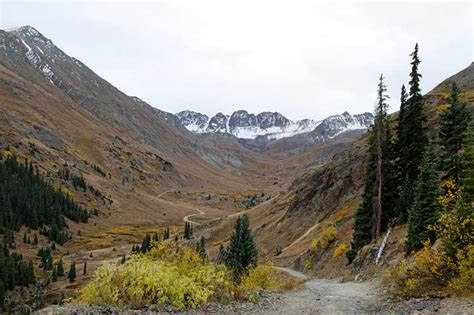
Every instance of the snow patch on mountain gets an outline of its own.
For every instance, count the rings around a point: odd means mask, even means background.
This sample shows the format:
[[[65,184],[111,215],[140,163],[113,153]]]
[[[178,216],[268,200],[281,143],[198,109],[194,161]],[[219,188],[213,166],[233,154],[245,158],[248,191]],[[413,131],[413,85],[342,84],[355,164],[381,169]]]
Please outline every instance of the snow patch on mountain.
[[[182,125],[192,132],[197,134],[208,133],[224,133],[231,134],[238,138],[247,139],[253,139],[263,136],[270,140],[274,140],[293,136],[299,134],[312,132],[319,128],[319,132],[314,136],[318,141],[332,138],[346,131],[366,129],[373,122],[373,117],[371,113],[366,113],[358,115],[351,115],[346,112],[340,115],[331,116],[324,120],[320,121],[309,119],[305,119],[294,122],[277,112],[263,112],[257,115],[249,113],[243,109],[235,112],[230,115],[219,113],[210,118],[206,115],[197,112],[186,110],[176,114]]]

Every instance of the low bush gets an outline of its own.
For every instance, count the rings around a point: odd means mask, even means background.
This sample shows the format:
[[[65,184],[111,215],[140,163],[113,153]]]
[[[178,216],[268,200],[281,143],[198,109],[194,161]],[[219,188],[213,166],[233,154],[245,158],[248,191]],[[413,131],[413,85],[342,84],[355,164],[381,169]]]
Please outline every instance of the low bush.
[[[333,257],[338,257],[346,253],[348,249],[347,245],[343,243],[339,245],[335,248],[335,249],[333,253]]]
[[[313,242],[310,249],[311,252],[314,253],[316,252],[318,248],[327,249],[336,239],[337,234],[337,230],[334,226],[329,226],[324,228],[320,236],[315,240]]]
[[[170,239],[160,243],[156,243],[148,254],[134,254],[124,264],[116,265],[109,264],[98,268],[94,277],[88,285],[81,291],[80,298],[83,303],[97,305],[114,305],[120,307],[126,307],[137,308],[152,304],[169,304],[179,308],[189,307],[194,308],[211,300],[217,300],[231,297],[233,287],[229,272],[224,266],[206,263],[197,252],[180,242],[175,246]]]
[[[280,281],[277,272],[271,266],[260,266],[249,269],[248,274],[243,276],[240,285],[233,284],[231,271],[223,265],[211,263],[201,257],[194,247],[190,247],[182,240],[175,241],[170,239],[159,242],[152,242],[152,248],[146,253],[139,253],[133,254],[122,264],[109,264],[99,267],[90,283],[80,291],[78,302],[93,305],[112,305],[123,308],[140,308],[146,305],[155,304],[160,305],[169,304],[179,308],[195,308],[211,301],[223,302],[239,298],[257,301],[260,290],[280,290],[280,284],[287,286],[289,281]]]
[[[278,289],[278,282],[276,272],[272,267],[268,266],[258,266],[250,270],[249,274],[243,277],[240,284],[237,288],[236,292],[238,297],[247,298],[253,301],[257,300],[259,291],[263,289],[266,290],[274,290]]]
[[[413,261],[401,263],[388,271],[388,278],[392,281],[395,294],[408,297],[415,296],[439,296],[472,294],[474,290],[474,212],[471,204],[467,203],[463,200],[462,190],[455,187],[451,182],[446,185],[447,193],[439,200],[444,209],[436,224],[428,228],[436,234],[437,241],[433,247],[429,240],[424,242],[422,249],[414,254]]]

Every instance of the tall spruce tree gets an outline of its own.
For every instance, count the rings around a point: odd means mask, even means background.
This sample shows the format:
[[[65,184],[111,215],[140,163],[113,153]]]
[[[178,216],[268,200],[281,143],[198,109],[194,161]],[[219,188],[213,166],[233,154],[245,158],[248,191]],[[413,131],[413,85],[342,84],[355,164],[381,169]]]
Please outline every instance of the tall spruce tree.
[[[388,122],[387,124],[387,112],[388,106],[386,102],[388,98],[386,94],[387,89],[385,84],[383,75],[381,73],[379,80],[376,113],[374,123],[374,129],[375,137],[374,141],[376,154],[376,160],[375,193],[373,197],[374,213],[375,218],[374,233],[373,232],[374,237],[379,237],[382,229],[382,206],[384,186],[384,176],[383,171],[386,157],[387,143],[386,137],[390,134],[387,131]]]
[[[401,88],[400,103],[400,107],[396,129],[396,134],[397,138],[394,147],[394,156],[396,172],[396,182],[394,183],[396,187],[395,192],[398,196],[397,201],[395,205],[399,221],[406,222],[407,218],[407,212],[402,209],[406,209],[406,205],[403,205],[401,196],[402,194],[402,190],[406,187],[404,183],[408,180],[406,174],[404,170],[405,166],[405,160],[403,160],[399,157],[404,153],[404,149],[408,137],[407,133],[406,116],[406,111],[408,95],[404,84]]]
[[[406,249],[410,251],[419,249],[423,246],[423,242],[428,239],[434,240],[434,233],[428,229],[428,226],[435,224],[439,216],[440,206],[437,199],[440,194],[440,186],[437,169],[437,163],[436,156],[433,144],[430,144],[427,149],[423,157],[422,163],[419,176],[414,193],[414,201],[408,213],[408,234],[406,242]]]
[[[245,213],[243,216],[239,216],[234,226],[234,231],[230,239],[229,246],[226,251],[225,264],[232,272],[234,283],[240,283],[241,277],[247,273],[249,268],[256,265],[258,252],[251,233],[248,216]]]
[[[397,146],[398,152],[397,168],[403,179],[404,185],[415,185],[420,171],[420,167],[423,156],[428,140],[426,130],[426,116],[423,105],[423,96],[421,95],[420,82],[422,76],[418,71],[418,67],[421,62],[418,55],[418,44],[416,44],[414,51],[410,56],[412,57],[410,78],[409,85],[410,87],[406,104],[402,101],[403,111],[402,116],[399,120],[398,131],[398,142]],[[405,205],[398,207],[399,215],[399,219],[402,223],[406,220],[408,208],[410,208],[414,201],[413,196],[407,194],[404,201]],[[407,190],[407,187],[401,187],[399,191]],[[404,98],[402,90],[402,100]]]
[[[395,175],[392,160],[393,153],[390,127],[387,112],[388,108],[386,90],[382,74],[379,79],[374,125],[369,132],[369,157],[366,174],[365,185],[362,202],[356,211],[355,217],[353,239],[351,243],[351,248],[346,255],[350,264],[360,248],[369,243],[375,238],[385,229],[388,222],[393,216],[393,196],[391,192]]]
[[[458,184],[460,180],[461,172],[462,151],[464,147],[469,124],[471,119],[470,114],[466,107],[466,105],[459,100],[460,91],[454,82],[451,89],[450,103],[448,108],[440,113],[440,118],[439,139],[441,150],[440,170],[444,172],[443,179],[452,179]]]

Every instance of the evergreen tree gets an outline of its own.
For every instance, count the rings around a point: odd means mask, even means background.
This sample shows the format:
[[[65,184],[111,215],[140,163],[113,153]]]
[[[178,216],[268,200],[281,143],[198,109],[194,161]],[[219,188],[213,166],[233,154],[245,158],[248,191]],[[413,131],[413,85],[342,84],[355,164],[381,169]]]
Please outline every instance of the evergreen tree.
[[[244,274],[248,273],[248,269],[251,267],[256,266],[258,252],[250,229],[248,216],[245,214],[238,218],[234,226],[234,231],[230,239],[229,246],[226,251],[225,264],[233,272],[233,279],[235,283],[240,283],[241,278]]]
[[[163,240],[165,240],[169,239],[170,233],[169,228],[166,228],[164,231],[163,236]]]
[[[83,275],[86,275],[87,273],[87,261],[84,262],[83,271]]]
[[[398,118],[398,123],[396,127],[396,132],[397,138],[394,147],[394,156],[396,173],[394,185],[395,187],[394,193],[396,194],[396,203],[394,204],[400,222],[406,222],[407,218],[407,205],[402,204],[404,200],[401,196],[404,189],[409,188],[406,186],[407,178],[406,174],[404,170],[405,164],[399,157],[405,153],[404,149],[407,144],[406,141],[409,136],[406,121],[406,111],[408,95],[406,91],[405,85],[402,85],[400,99],[400,108]]]
[[[33,245],[37,245],[38,243],[38,238],[36,234],[34,236]]]
[[[4,303],[6,296],[7,292],[7,288],[4,282],[0,278],[0,309],[3,309],[4,307]]]
[[[64,276],[65,272],[64,273],[64,268],[62,260],[62,258],[61,258],[58,263],[57,266],[57,275],[60,276]]]
[[[56,282],[58,279],[57,270],[57,266],[55,266],[53,267],[52,278],[52,282]]]
[[[383,75],[380,75],[378,87],[378,92],[376,112],[374,123],[374,135],[375,137],[374,142],[376,154],[376,165],[375,192],[373,198],[375,222],[374,231],[374,237],[379,237],[382,229],[382,206],[384,186],[384,176],[383,172],[386,156],[387,142],[386,138],[389,132],[387,134],[387,112],[388,106],[386,102],[388,97],[386,94],[387,89],[385,84]]]
[[[461,178],[460,182],[464,189],[464,196],[468,202],[473,203],[474,201],[474,127],[471,123],[468,130],[466,138],[465,147],[462,157],[462,161]]]
[[[402,90],[401,117],[399,117],[399,124],[397,129],[398,135],[397,145],[398,153],[397,167],[400,177],[399,184],[403,178],[404,185],[414,185],[417,180],[420,170],[419,170],[423,156],[428,140],[426,130],[426,116],[423,106],[423,97],[421,94],[420,83],[421,75],[418,71],[420,60],[418,56],[418,44],[416,44],[414,52],[411,54],[412,58],[408,99],[404,103],[405,95]],[[400,222],[404,222],[407,217],[407,212],[413,203],[413,196],[405,196],[409,199],[403,201],[408,205],[409,208],[398,206],[399,218]],[[408,189],[401,186],[400,191]]]
[[[444,172],[443,179],[451,179],[458,183],[459,183],[461,174],[461,169],[462,151],[464,147],[469,123],[471,118],[465,104],[460,102],[459,97],[459,90],[455,82],[452,85],[449,107],[440,113],[440,120],[439,139],[441,150],[440,170]]]
[[[394,215],[394,210],[393,201],[397,197],[392,193],[396,184],[396,173],[392,162],[393,152],[390,127],[387,112],[388,109],[385,83],[381,74],[379,81],[378,88],[377,106],[375,112],[374,126],[369,131],[369,157],[366,174],[365,185],[362,202],[356,211],[355,217],[353,239],[351,243],[351,248],[346,254],[350,264],[360,248],[369,243],[381,233],[386,227],[389,221]]]
[[[146,234],[146,235],[143,240],[142,243],[140,250],[143,253],[145,253],[149,251],[151,247],[151,239],[149,234]]]
[[[188,240],[191,239],[192,233],[192,228],[190,223],[189,222],[185,222],[184,231],[184,238]]]
[[[75,262],[72,262],[70,268],[70,269],[68,273],[68,278],[70,283],[73,283],[74,282],[76,277],[76,273]]]
[[[201,236],[200,239],[198,249],[199,254],[203,260],[207,260],[208,257],[206,251],[205,244],[205,240],[203,236]]]
[[[423,242],[428,239],[434,240],[434,233],[428,230],[428,226],[435,224],[438,218],[440,206],[437,200],[439,196],[439,182],[434,147],[430,145],[423,158],[419,176],[414,193],[414,202],[408,213],[408,234],[406,242],[406,246],[407,250],[415,250],[419,249],[423,246]]]

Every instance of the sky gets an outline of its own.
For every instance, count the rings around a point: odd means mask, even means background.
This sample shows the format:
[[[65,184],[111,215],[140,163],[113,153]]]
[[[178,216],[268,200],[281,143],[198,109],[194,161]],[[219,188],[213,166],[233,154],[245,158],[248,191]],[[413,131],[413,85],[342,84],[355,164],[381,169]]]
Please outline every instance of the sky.
[[[0,30],[30,24],[68,54],[82,61],[98,74],[128,95],[138,96],[153,106],[174,113],[188,109],[212,115],[218,112],[229,114],[238,109],[244,109],[250,112],[277,111],[294,120],[305,118],[321,119],[341,112],[359,113],[374,110],[378,78],[383,72],[388,87],[390,111],[398,110],[400,86],[407,83],[410,70],[410,55],[417,41],[420,46],[422,89],[426,93],[444,79],[467,67],[473,61],[473,2],[376,2],[344,1],[332,2],[310,1],[246,1],[206,0],[132,1],[10,1],[0,0]]]

